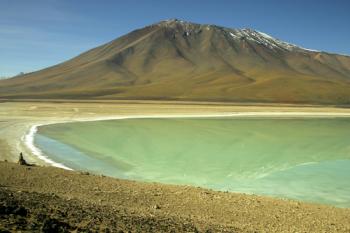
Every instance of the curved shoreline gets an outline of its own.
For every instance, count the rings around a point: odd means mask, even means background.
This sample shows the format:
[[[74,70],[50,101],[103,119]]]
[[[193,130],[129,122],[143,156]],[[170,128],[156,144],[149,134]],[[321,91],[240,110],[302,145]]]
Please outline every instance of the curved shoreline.
[[[34,140],[35,135],[37,132],[37,128],[40,126],[46,125],[44,124],[39,124],[37,125],[33,125],[30,129],[28,133],[24,136],[22,140],[29,150],[31,150],[31,153],[39,158],[39,159],[52,166],[55,167],[61,168],[67,170],[74,170],[60,163],[54,161],[44,154],[41,149],[40,149],[35,145]]]
[[[293,118],[329,118],[342,117],[346,118],[350,117],[350,113],[339,113],[311,112],[234,112],[236,113],[218,114],[199,114],[201,115],[193,114],[176,114],[164,115],[166,114],[158,115],[135,115],[121,116],[101,117],[97,117],[92,119],[88,118],[75,119],[46,123],[36,124],[32,125],[27,133],[23,135],[22,140],[24,144],[31,152],[35,156],[40,160],[51,166],[60,168],[68,170],[74,170],[61,163],[56,162],[43,153],[41,149],[36,146],[34,142],[35,135],[37,132],[39,127],[47,125],[60,124],[76,122],[104,121],[109,120],[136,119],[150,119],[173,118],[218,118],[241,117],[255,118],[258,117],[264,117]]]

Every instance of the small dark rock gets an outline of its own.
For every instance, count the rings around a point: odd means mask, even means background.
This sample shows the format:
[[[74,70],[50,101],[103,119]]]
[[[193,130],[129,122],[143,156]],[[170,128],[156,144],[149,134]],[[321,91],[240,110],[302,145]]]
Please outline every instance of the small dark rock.
[[[67,232],[72,229],[71,228],[70,225],[64,222],[59,221],[55,219],[47,218],[43,221],[42,232],[48,233],[57,232]]]
[[[28,212],[27,209],[21,206],[20,206],[14,210],[13,213],[20,216],[27,216]]]
[[[0,229],[0,233],[12,233],[10,231],[6,230]]]
[[[36,221],[43,222],[46,218],[47,216],[44,214],[39,214],[41,213],[37,214],[36,219],[38,220]]]

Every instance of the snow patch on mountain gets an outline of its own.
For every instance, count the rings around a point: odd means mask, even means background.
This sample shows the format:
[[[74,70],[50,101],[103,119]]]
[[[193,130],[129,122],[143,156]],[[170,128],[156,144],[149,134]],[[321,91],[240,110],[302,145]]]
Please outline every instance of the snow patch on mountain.
[[[318,52],[320,51],[308,49],[298,46],[294,44],[288,43],[275,38],[265,33],[250,29],[228,29],[230,34],[233,38],[237,38],[246,39],[262,45],[270,49],[280,49],[290,51],[300,51],[302,50],[314,52]]]

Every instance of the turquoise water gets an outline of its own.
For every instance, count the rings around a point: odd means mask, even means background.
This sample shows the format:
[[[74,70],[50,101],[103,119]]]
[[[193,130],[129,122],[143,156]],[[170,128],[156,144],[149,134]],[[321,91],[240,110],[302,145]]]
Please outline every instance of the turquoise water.
[[[171,119],[130,119],[59,124],[40,127],[34,143],[52,159],[74,169],[87,169],[93,172],[121,178],[177,184],[185,184],[227,191],[251,193],[328,204],[341,207],[350,207],[350,118],[318,119],[304,119],[210,118],[187,119],[183,118]]]

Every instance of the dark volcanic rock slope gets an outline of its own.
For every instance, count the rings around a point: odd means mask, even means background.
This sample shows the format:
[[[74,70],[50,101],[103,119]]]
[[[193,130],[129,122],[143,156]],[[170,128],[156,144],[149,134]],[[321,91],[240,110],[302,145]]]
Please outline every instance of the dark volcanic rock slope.
[[[214,101],[304,103],[337,104],[350,104],[350,57],[305,49],[276,39],[264,33],[249,29],[230,29],[212,25],[204,25],[175,20],[167,20],[132,32],[106,44],[91,50],[61,64],[43,70],[7,80],[0,81],[0,98],[55,98],[78,99],[163,99]]]

